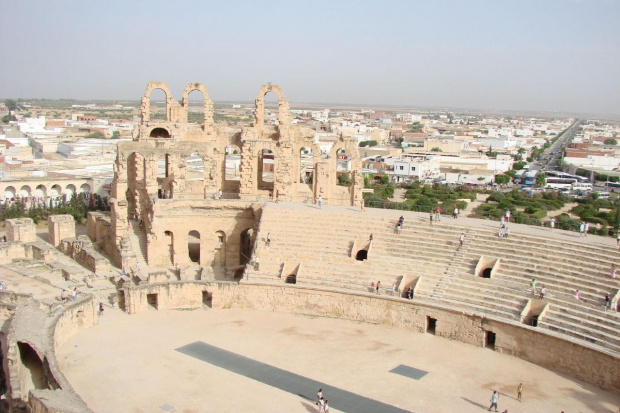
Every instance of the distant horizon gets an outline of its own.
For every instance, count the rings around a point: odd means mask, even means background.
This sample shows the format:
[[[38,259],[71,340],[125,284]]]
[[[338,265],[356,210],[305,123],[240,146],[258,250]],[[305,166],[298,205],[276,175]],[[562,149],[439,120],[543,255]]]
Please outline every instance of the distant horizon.
[[[271,82],[281,85],[289,102],[346,102],[350,105],[445,108],[472,108],[477,110],[588,114],[620,118],[620,31],[617,27],[620,0],[530,0],[503,2],[488,0],[443,0],[435,2],[404,0],[387,0],[379,4],[366,0],[316,0],[312,2],[233,0],[226,2],[204,0],[129,2],[121,0],[94,2],[24,0],[17,2],[0,2],[0,48],[6,56],[0,81],[0,92],[7,96],[51,96],[61,98],[112,100],[119,96],[142,96],[150,79],[165,80],[178,100],[187,82],[205,83],[212,101],[251,101],[262,85]]]

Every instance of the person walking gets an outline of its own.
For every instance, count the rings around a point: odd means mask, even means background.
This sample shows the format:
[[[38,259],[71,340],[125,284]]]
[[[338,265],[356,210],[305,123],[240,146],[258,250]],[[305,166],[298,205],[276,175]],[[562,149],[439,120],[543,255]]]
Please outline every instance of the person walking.
[[[433,212],[431,209],[429,217],[431,227],[433,224],[433,219],[434,217]]]
[[[555,217],[552,217],[550,221],[550,228],[552,231],[555,227]]]
[[[531,283],[530,281],[530,286],[532,294],[535,295],[536,293],[536,281],[533,277]]]
[[[369,237],[369,243],[372,244],[374,240],[373,234],[371,233]]]
[[[517,399],[520,403],[521,401],[523,389],[523,383],[520,383],[517,390]]]
[[[589,229],[589,224],[587,221],[584,225],[584,238],[587,238],[587,236]]]
[[[218,194],[218,199],[221,200],[223,195],[223,193],[222,189],[219,189]]]
[[[440,217],[442,210],[438,205],[435,210],[435,219],[436,221],[440,221]]]
[[[101,316],[103,316],[104,312],[104,307],[102,302],[100,302],[99,305],[99,311],[98,315]]]
[[[543,299],[546,294],[546,287],[543,286],[540,291],[540,299]]]
[[[457,206],[458,205],[454,204],[453,211],[453,219],[457,219],[459,211]]]
[[[328,402],[330,402],[326,399],[324,403],[323,410],[324,413],[329,413],[329,406]]]
[[[463,246],[464,240],[465,237],[463,231],[460,235],[459,240],[459,249]]]
[[[505,220],[506,222],[510,222],[511,211],[508,208],[505,213]]]
[[[361,200],[360,206],[361,208],[362,213],[363,212],[365,212],[365,201],[363,197]]]
[[[318,202],[319,209],[322,209],[322,195],[319,195]]]
[[[610,301],[609,293],[606,293],[605,296],[605,300],[604,298],[605,304],[604,310],[605,309],[606,311],[609,307]]]
[[[271,238],[270,233],[269,231],[266,237],[266,246],[268,247],[270,246]]]
[[[377,281],[376,288],[376,294],[380,294],[380,281]]]
[[[498,391],[493,391],[493,393],[491,399],[490,398],[491,404],[488,410],[489,411],[491,411],[491,408],[495,407],[495,412],[498,412],[498,405],[497,407],[498,401],[499,396],[497,392]]]
[[[615,264],[612,263],[611,266],[611,270],[610,277],[613,279],[617,278],[616,277],[616,269]]]
[[[584,237],[585,225],[583,222],[581,222],[579,231],[580,233],[580,238]]]

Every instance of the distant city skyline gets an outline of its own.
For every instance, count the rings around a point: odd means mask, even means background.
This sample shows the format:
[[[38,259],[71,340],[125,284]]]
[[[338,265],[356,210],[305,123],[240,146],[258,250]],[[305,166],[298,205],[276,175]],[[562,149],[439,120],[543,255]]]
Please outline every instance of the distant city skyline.
[[[175,98],[180,99],[185,83],[204,82],[213,101],[253,101],[262,83],[280,83],[288,101],[300,103],[470,109],[470,110],[581,113],[620,117],[620,32],[617,28],[620,3],[612,0],[578,1],[450,1],[424,2],[402,1],[377,2],[340,0],[336,2],[238,1],[221,2],[183,1],[174,4],[157,0],[146,2],[107,1],[102,3],[69,1],[48,2],[44,1],[0,2],[0,46],[4,56],[0,71],[0,98],[66,98],[104,100],[139,100],[149,80],[168,82]]]

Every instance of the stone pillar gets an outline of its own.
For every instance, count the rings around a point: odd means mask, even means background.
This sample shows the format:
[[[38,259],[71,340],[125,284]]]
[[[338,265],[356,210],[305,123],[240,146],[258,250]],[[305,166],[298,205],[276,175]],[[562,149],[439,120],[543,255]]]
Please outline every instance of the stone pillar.
[[[7,241],[18,241],[26,243],[32,242],[36,242],[36,231],[34,223],[32,219],[28,218],[22,218],[18,219],[6,219],[6,231]]]
[[[54,247],[58,247],[63,239],[72,238],[76,237],[74,216],[68,215],[52,215],[48,217],[48,225],[49,241]]]

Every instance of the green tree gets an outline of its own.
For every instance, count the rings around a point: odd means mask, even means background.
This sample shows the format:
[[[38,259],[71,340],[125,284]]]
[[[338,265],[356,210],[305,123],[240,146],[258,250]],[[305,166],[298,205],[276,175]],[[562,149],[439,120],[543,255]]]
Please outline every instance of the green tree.
[[[510,177],[507,175],[496,175],[495,178],[495,182],[499,185],[504,185],[509,183],[510,181]]]
[[[545,176],[544,172],[540,172],[536,174],[535,179],[535,186],[538,187],[544,187],[545,185]]]
[[[120,132],[118,131],[114,131],[112,135],[112,139],[118,139],[120,136]]]
[[[513,164],[513,169],[516,170],[521,170],[526,164],[527,166],[527,162],[521,161]]]
[[[439,147],[435,147],[430,150],[433,152],[443,152]]]
[[[608,140],[607,138],[604,142],[605,145],[614,145],[614,146],[618,144],[618,141],[616,139],[610,138]]]
[[[90,139],[106,139],[106,136],[101,132],[97,131],[86,136],[85,138]]]
[[[12,99],[6,99],[4,103],[8,110],[9,119],[11,119],[12,113],[12,111],[14,111],[18,109],[18,106],[16,101]]]
[[[519,148],[518,153],[519,154],[523,155],[526,151],[525,148],[521,148],[523,147]]]

